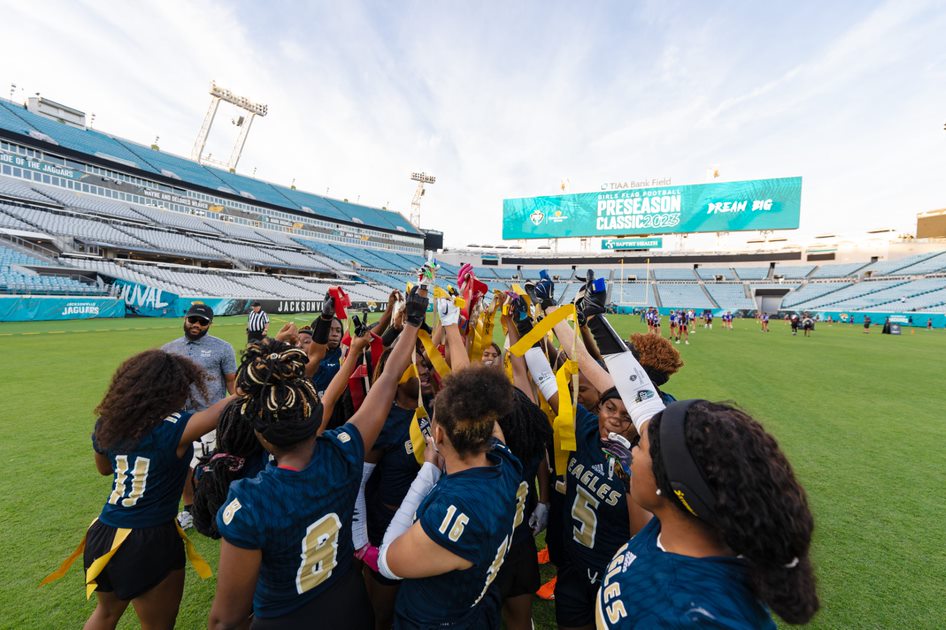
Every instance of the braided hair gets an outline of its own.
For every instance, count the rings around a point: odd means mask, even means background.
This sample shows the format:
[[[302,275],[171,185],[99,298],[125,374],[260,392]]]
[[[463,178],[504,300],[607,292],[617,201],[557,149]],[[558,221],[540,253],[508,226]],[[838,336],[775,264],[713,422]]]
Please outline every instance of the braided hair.
[[[225,501],[232,481],[257,473],[263,460],[263,448],[257,437],[257,433],[277,448],[290,448],[315,434],[321,422],[322,407],[311,381],[305,378],[306,352],[281,341],[267,338],[247,346],[236,376],[236,385],[243,395],[229,404],[224,411],[218,425],[216,453],[199,467],[200,476],[195,489],[195,499],[192,512],[198,532],[219,539],[215,521],[216,513]]]
[[[196,529],[203,534],[215,539],[220,537],[216,524],[216,514],[225,501],[232,482],[254,473],[263,462],[263,449],[254,432],[251,424],[240,413],[243,401],[238,399],[231,402],[224,410],[219,421],[217,431],[217,446],[213,455],[199,465],[195,474],[195,484],[194,501],[191,511]]]
[[[820,607],[809,552],[814,524],[804,490],[795,478],[792,467],[774,439],[759,423],[742,411],[728,405],[697,401],[687,411],[684,435],[688,449],[716,500],[717,521],[709,526],[736,553],[744,557],[748,563],[750,584],[754,594],[789,624],[807,623]],[[661,455],[660,430],[661,415],[657,415],[649,423],[648,434],[654,477],[663,496],[674,496]]]
[[[239,412],[265,440],[279,448],[288,448],[314,435],[321,422],[321,404],[317,393],[311,381],[305,377],[305,368],[308,358],[305,352],[281,341],[265,338],[260,342],[248,345],[236,376],[236,386],[245,394]]]
[[[506,446],[524,463],[545,455],[547,449],[551,448],[553,435],[552,428],[545,413],[522,392],[513,387],[513,406],[511,412],[501,417],[498,421],[503,433]]]

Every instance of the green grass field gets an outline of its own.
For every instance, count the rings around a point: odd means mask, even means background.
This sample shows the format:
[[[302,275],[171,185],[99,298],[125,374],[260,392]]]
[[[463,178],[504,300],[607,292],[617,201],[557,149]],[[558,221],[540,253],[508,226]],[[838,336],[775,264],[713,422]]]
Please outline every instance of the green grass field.
[[[812,338],[792,337],[785,322],[772,322],[772,332],[764,336],[753,321],[736,321],[734,331],[698,329],[689,346],[678,346],[687,365],[665,388],[679,398],[697,397],[738,402],[777,436],[808,491],[816,520],[814,556],[823,608],[811,626],[822,628],[946,628],[946,546],[943,534],[946,517],[946,467],[942,451],[946,438],[942,385],[946,332],[907,329],[901,337],[882,336],[877,326],[866,336],[861,327],[821,324]],[[0,628],[79,628],[95,606],[84,599],[80,560],[65,579],[38,590],[36,585],[73,550],[109,493],[112,480],[95,472],[89,438],[93,423],[92,411],[119,361],[138,351],[157,346],[181,334],[180,321],[134,319],[0,324],[0,338],[7,366],[0,382],[0,399],[4,400],[0,434],[0,496],[4,497],[0,521],[5,540],[0,577]],[[189,568],[178,628],[205,628],[215,580],[201,581]],[[244,341],[244,318],[217,318],[212,332],[238,346]],[[217,542],[192,534],[201,553],[216,567]],[[623,334],[644,330],[637,317],[625,316],[612,319]],[[550,604],[537,604],[536,627],[555,627]],[[137,619],[129,608],[121,627],[137,627]]]

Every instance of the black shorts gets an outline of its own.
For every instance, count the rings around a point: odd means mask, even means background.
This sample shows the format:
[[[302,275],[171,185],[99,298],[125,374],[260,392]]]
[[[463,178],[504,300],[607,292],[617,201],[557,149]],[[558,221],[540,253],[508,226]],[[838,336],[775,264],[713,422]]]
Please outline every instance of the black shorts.
[[[595,624],[595,607],[597,594],[601,584],[601,575],[575,562],[570,562],[559,568],[554,592],[556,620],[559,626],[576,627],[591,625]]]
[[[514,597],[527,594],[532,595],[537,591],[540,585],[540,577],[535,540],[530,534],[511,547],[496,578],[502,601]]]
[[[279,617],[265,618],[255,617],[251,625],[251,630],[301,630],[315,627],[324,628],[343,628],[355,630],[374,630],[374,615],[363,580],[357,570],[349,570],[345,575],[340,577],[335,584],[311,601],[291,613]]]
[[[167,524],[157,527],[133,529],[115,554],[96,578],[97,590],[103,592],[112,592],[121,600],[131,600],[149,591],[165,579],[170,572],[183,569],[185,562],[184,545],[173,520]],[[117,529],[97,520],[89,527],[83,561],[86,571],[96,559],[109,553]]]
[[[247,334],[247,344],[251,343],[261,341],[265,336],[264,332],[260,331],[256,332],[252,332],[248,331]]]

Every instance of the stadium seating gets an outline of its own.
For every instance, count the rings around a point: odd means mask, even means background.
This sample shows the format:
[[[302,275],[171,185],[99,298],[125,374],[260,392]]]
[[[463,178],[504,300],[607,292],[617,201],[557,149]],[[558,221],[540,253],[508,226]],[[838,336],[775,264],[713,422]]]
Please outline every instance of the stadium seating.
[[[127,204],[96,196],[77,193],[66,189],[33,183],[32,188],[52,201],[67,207],[72,210],[81,210],[87,213],[107,218],[117,218],[138,223],[148,223],[148,218],[136,212]]]
[[[774,275],[783,277],[789,279],[804,279],[815,269],[815,265],[785,266],[777,265],[774,271]]]
[[[5,197],[38,202],[48,205],[57,205],[48,197],[34,190],[28,185],[13,178],[4,177],[0,177],[0,197]]]
[[[797,304],[795,308],[802,310],[809,310],[817,308],[829,308],[833,310],[855,310],[870,303],[869,295],[906,283],[902,280],[878,280],[876,281],[865,281],[853,284],[847,287],[813,299],[801,304]],[[837,306],[843,304],[843,307]]]
[[[653,287],[646,282],[624,282],[626,283],[615,282],[612,287],[611,292],[611,299],[615,304],[650,306],[656,304]]]
[[[721,276],[725,280],[731,281],[737,278],[731,268],[709,268],[701,267],[697,269],[697,273],[700,278],[706,280],[715,280],[716,276]]]
[[[681,284],[660,284],[656,285],[657,293],[659,296],[660,304],[664,307],[680,308],[711,309],[716,307],[704,292],[700,285],[695,283]]]
[[[135,250],[150,249],[150,245],[118,230],[104,222],[29,208],[5,206],[3,211],[17,218],[39,230],[48,234],[74,238],[85,243],[101,245],[123,247]]]
[[[809,276],[809,279],[836,278],[842,278],[853,275],[865,266],[867,263],[860,262],[858,263],[849,263],[821,265]]]
[[[744,285],[740,283],[708,283],[704,286],[706,290],[717,304],[719,308],[731,311],[742,310],[755,310],[757,306],[754,300],[746,296]]]
[[[938,255],[938,253],[928,252],[894,260],[878,261],[864,267],[860,272],[870,273],[870,276],[901,275],[900,271]]]
[[[897,272],[898,275],[919,275],[931,273],[937,273],[946,271],[946,252],[942,252],[931,257],[906,267],[900,268]]]
[[[93,130],[82,130],[32,113],[25,109],[7,101],[0,99],[0,108],[18,118],[20,122],[15,131],[35,136],[37,134],[29,134],[30,130],[39,131],[58,145],[84,153],[113,161],[120,164],[154,172],[154,169],[117,140],[103,133]],[[7,116],[3,120],[11,120]]]
[[[740,279],[745,280],[764,280],[769,278],[769,267],[734,267],[733,269]]]
[[[661,268],[657,267],[651,269],[654,279],[661,281],[694,281],[696,277],[692,268]]]

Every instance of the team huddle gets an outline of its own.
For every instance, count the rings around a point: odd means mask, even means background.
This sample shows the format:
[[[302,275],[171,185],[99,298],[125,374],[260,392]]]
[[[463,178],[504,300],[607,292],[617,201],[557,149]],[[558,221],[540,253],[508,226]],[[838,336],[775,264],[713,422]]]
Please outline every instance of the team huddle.
[[[670,314],[671,340],[659,336],[660,314],[646,314],[653,333],[622,338],[607,320],[607,284],[591,275],[571,304],[558,304],[553,280],[546,274],[520,289],[489,295],[468,264],[460,268],[455,289],[436,287],[436,265],[428,264],[403,294],[395,290],[377,324],[347,315],[345,293],[336,287],[326,295],[322,312],[309,327],[284,326],[275,336],[250,340],[238,364],[211,334],[212,310],[197,302],[186,315],[182,339],[131,357],[119,367],[97,411],[92,443],[97,469],[114,478],[110,495],[83,542],[86,590],[98,603],[85,628],[114,628],[130,602],[144,627],[173,627],[182,597],[186,558],[203,578],[212,572],[187,539],[186,527],[221,541],[215,597],[206,603],[208,628],[532,628],[533,597],[540,584],[536,537],[544,531],[550,562],[555,565],[554,610],[559,628],[641,628],[695,626],[774,629],[773,612],[789,623],[806,623],[820,608],[809,553],[813,524],[805,493],[774,438],[741,409],[696,398],[679,401],[667,391],[670,378],[684,366],[674,345],[687,340],[696,316],[683,310]],[[495,320],[501,324],[506,347],[493,343]],[[69,561],[48,579],[61,577]]]

